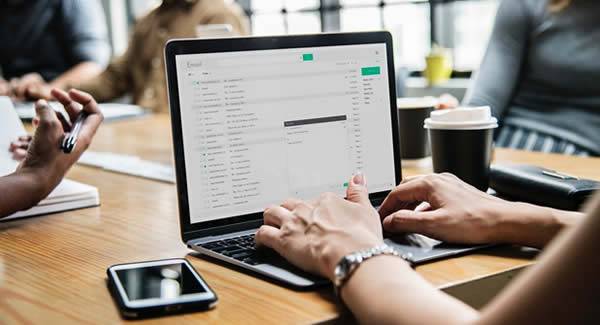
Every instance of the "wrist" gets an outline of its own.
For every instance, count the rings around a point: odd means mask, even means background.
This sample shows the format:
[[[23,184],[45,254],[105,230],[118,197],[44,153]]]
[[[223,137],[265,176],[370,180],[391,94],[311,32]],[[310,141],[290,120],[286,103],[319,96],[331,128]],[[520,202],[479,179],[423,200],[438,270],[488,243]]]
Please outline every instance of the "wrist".
[[[353,276],[356,271],[364,264],[376,258],[383,256],[392,256],[400,259],[404,261],[404,263],[408,263],[408,255],[401,252],[386,244],[381,244],[376,246],[351,253],[341,258],[335,269],[333,282],[337,293],[340,294],[340,291]]]
[[[369,240],[362,243],[352,243],[346,242],[347,245],[340,245],[340,243],[336,243],[334,247],[327,248],[322,251],[329,252],[324,254],[323,263],[322,267],[327,278],[333,282],[335,279],[335,270],[338,265],[343,258],[348,255],[358,252],[362,250],[370,249],[379,245],[383,244],[383,240],[382,239],[378,240]]]
[[[51,173],[46,170],[53,170],[53,168],[49,168],[45,169],[34,167],[20,167],[16,173],[20,178],[21,176],[23,180],[27,185],[28,183],[31,190],[31,198],[37,202],[45,198],[56,186],[60,180],[56,180],[57,177],[52,175]]]
[[[363,262],[337,291],[337,295],[341,301],[347,304],[352,293],[365,287],[364,283],[369,283],[369,285],[373,285],[376,280],[373,279],[383,279],[387,280],[404,273],[402,272],[415,272],[408,261],[398,256],[388,255],[378,255]],[[394,270],[394,275],[389,277],[383,276],[385,272],[388,272]]]

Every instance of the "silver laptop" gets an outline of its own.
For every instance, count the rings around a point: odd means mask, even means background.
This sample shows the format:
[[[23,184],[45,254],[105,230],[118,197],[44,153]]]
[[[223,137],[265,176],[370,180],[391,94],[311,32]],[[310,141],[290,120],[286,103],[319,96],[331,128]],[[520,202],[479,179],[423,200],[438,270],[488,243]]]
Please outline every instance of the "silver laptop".
[[[263,209],[271,204],[277,204],[290,197],[311,199],[326,191],[344,195],[349,177],[358,169],[368,175],[371,201],[376,207],[401,178],[392,40],[388,32],[372,32],[268,37],[197,40],[172,40],[166,46],[165,52],[172,125],[182,240],[189,248],[213,258],[297,288],[307,288],[326,283],[324,279],[309,275],[292,266],[270,250],[254,248],[254,234],[263,221]],[[413,261],[418,262],[465,252],[474,248],[449,246],[419,235],[408,235],[386,241],[401,250],[411,254]]]

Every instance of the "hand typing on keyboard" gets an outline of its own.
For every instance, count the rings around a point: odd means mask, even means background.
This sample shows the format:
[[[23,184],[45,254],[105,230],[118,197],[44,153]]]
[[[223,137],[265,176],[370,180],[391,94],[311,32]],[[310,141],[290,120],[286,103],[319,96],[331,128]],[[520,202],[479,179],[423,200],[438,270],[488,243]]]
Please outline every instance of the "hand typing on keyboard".
[[[272,248],[292,263],[307,271],[333,279],[335,266],[340,260],[345,255],[358,250],[371,248],[383,243],[382,229],[379,215],[370,203],[366,186],[366,180],[362,174],[357,174],[352,179],[347,190],[347,201],[332,193],[324,194],[313,203],[292,199],[285,202],[280,206],[269,207],[264,213],[264,224],[257,233],[256,238],[258,244]]]

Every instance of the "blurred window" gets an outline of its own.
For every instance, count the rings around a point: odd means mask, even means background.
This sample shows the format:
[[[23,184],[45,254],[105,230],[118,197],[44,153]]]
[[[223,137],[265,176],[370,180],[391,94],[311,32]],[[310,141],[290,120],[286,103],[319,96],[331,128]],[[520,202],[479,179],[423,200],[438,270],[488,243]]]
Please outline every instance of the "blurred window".
[[[251,26],[253,35],[299,34],[306,33],[344,31],[389,30],[393,36],[397,66],[406,67],[411,71],[422,71],[425,65],[424,59],[434,43],[453,49],[455,70],[469,72],[477,69],[487,46],[499,0],[464,0],[460,1],[442,0],[286,0],[234,0],[242,6],[251,19]],[[160,0],[127,0],[130,16],[133,20],[143,15],[160,4]]]

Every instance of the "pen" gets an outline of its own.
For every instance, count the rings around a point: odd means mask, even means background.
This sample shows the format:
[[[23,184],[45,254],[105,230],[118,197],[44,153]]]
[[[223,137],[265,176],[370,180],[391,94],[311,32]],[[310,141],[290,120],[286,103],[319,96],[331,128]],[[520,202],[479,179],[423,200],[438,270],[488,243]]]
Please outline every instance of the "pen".
[[[72,127],[71,131],[63,140],[61,146],[62,151],[66,154],[71,153],[74,149],[77,143],[78,137],[82,127],[84,121],[87,116],[86,112],[81,112],[77,117]]]

